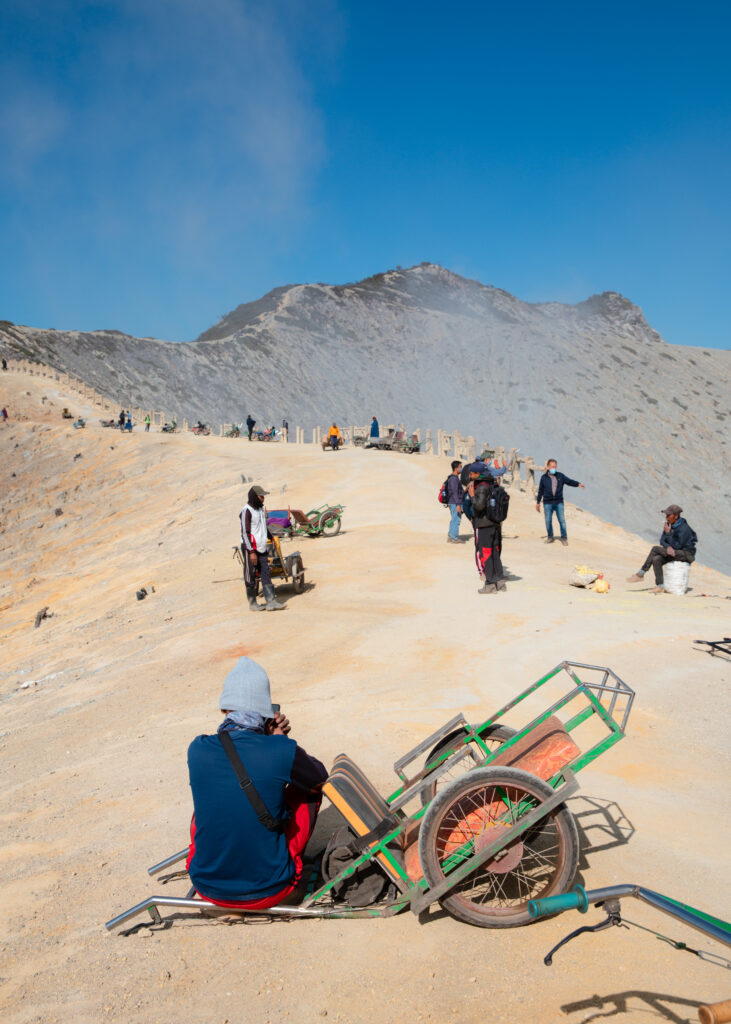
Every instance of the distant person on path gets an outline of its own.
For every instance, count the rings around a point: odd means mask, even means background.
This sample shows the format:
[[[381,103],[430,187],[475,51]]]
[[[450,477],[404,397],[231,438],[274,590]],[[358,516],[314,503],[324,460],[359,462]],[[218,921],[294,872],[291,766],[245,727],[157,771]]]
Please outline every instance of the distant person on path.
[[[2,369],[3,371],[7,371],[8,367],[7,361],[4,357],[2,360]]]
[[[248,502],[240,514],[242,549],[244,560],[244,579],[250,611],[283,609],[287,607],[276,600],[272,582],[266,543],[271,537],[267,524],[263,499],[268,493],[261,486],[253,485],[248,492]],[[266,601],[266,605],[258,605],[256,599],[256,580],[258,574]]]
[[[122,431],[124,430],[126,420],[125,411],[122,409],[119,414],[118,421],[119,430]]]
[[[327,438],[328,444],[331,446],[333,450],[337,450],[342,442],[342,435],[336,423],[333,423],[329,431]]]
[[[373,415],[370,430],[370,437],[371,439],[375,438],[378,439],[380,435],[379,432],[379,424],[377,418]]]
[[[448,530],[447,543],[461,543],[459,536],[459,526],[464,493],[460,478],[460,471],[462,464],[459,460],[453,460],[451,464],[451,473],[446,482],[446,497],[451,516]]]
[[[131,416],[129,410],[126,414],[125,430],[131,433],[132,429],[132,421]]]
[[[151,420],[149,413],[147,414],[146,414],[144,422],[145,422],[145,432],[149,432],[150,428]]]
[[[543,500],[547,537],[545,543],[550,544],[554,542],[553,527],[553,514],[556,514],[560,528],[560,537],[562,545],[568,546],[566,523],[564,511],[563,490],[564,486],[577,487],[584,489],[584,484],[570,478],[557,470],[557,460],[549,459],[546,465],[547,470],[540,479],[536,503],[536,510],[540,512],[540,505]]]
[[[664,592],[663,566],[670,561],[680,561],[691,563],[695,560],[697,536],[688,523],[682,517],[682,508],[676,504],[672,504],[662,511],[666,518],[659,544],[652,547],[642,567],[626,580],[633,583],[643,581],[645,574],[651,566],[654,572],[655,586],[650,592],[657,593]]]
[[[251,414],[247,414],[246,424],[248,432],[248,439],[251,443],[253,430],[257,422],[252,418]]]
[[[504,571],[501,559],[502,545],[502,522],[506,518],[509,496],[501,487],[496,478],[505,472],[505,468],[491,470],[484,462],[476,462],[471,468],[472,481],[467,489],[471,500],[475,533],[475,550],[478,573],[484,577],[483,586],[477,590],[480,594],[493,594],[507,589],[504,577]]]
[[[224,718],[213,735],[198,735],[188,747],[188,766],[194,809],[186,868],[197,893],[220,906],[238,909],[263,909],[277,905],[296,888],[302,876],[304,851],[315,825],[321,801],[321,790],[328,774],[323,764],[290,739],[290,722],[271,701],[270,682],[264,668],[244,656],[225,679],[219,703]]]
[[[282,424],[282,440],[287,442],[288,438],[288,421],[285,419],[283,419]]]
[[[4,424],[8,419],[8,415],[7,410],[4,406],[0,411],[0,418]]]

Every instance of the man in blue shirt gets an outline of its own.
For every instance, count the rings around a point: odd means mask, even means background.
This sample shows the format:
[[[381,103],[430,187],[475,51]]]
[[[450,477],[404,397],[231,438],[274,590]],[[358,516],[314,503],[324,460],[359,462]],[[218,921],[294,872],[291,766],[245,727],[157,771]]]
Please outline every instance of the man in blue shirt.
[[[545,543],[550,544],[554,542],[553,527],[553,515],[555,511],[559,523],[561,544],[568,546],[566,523],[564,511],[563,492],[564,486],[584,488],[584,484],[570,478],[557,470],[557,460],[549,459],[546,465],[547,471],[542,475],[536,500],[536,510],[540,512],[540,505],[543,500],[547,537]]]
[[[657,593],[664,592],[663,566],[669,561],[683,561],[691,564],[695,560],[697,536],[687,522],[681,517],[682,509],[678,504],[672,504],[662,511],[666,518],[659,544],[652,547],[642,567],[633,575],[628,578],[628,582],[641,582],[651,566],[654,572],[655,586],[650,592]]]
[[[289,721],[271,702],[269,678],[262,666],[244,656],[226,678],[219,704],[225,717],[216,734],[197,736],[188,748],[188,767],[194,806],[190,847],[186,866],[193,886],[201,896],[219,905],[239,909],[265,909],[279,903],[297,887],[303,871],[302,855],[314,828],[327,771],[318,760],[310,756],[289,737]],[[255,793],[241,783],[220,734],[228,735]]]
[[[462,511],[462,502],[464,493],[460,478],[461,462],[455,459],[451,464],[451,473],[446,482],[447,501],[451,516],[448,530],[447,543],[461,543],[459,536],[459,524]]]
[[[370,438],[379,438],[379,424],[377,418],[373,415],[370,430]]]

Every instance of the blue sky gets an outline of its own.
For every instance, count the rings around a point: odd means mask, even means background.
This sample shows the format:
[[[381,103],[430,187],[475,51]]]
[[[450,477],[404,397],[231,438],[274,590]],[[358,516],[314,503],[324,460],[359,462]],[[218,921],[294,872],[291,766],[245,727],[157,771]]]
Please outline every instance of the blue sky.
[[[728,298],[731,263],[731,128],[728,47],[731,5],[725,3],[619,2],[417,3],[276,0],[5,0],[0,7],[0,318],[49,328],[111,328],[174,340],[192,339],[232,308],[281,284],[307,281],[348,282],[385,269],[429,260],[532,301],[579,301],[596,292],[616,289],[641,306],[651,324],[671,343],[731,347]]]

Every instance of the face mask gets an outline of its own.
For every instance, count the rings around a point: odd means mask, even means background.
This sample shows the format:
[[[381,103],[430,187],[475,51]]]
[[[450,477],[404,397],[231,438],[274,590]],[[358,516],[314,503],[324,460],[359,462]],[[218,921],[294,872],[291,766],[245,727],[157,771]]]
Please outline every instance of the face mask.
[[[549,473],[551,474],[555,474],[556,472],[556,468],[549,468]]]

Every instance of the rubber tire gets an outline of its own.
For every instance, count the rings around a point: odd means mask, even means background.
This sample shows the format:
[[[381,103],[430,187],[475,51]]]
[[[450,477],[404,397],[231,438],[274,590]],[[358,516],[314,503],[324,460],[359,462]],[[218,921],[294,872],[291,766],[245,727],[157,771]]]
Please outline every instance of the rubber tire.
[[[502,785],[520,788],[534,796],[550,797],[555,792],[548,784],[536,776],[516,768],[502,767],[485,767],[472,770],[456,780],[437,795],[428,808],[423,818],[419,836],[419,856],[424,876],[430,887],[434,887],[444,880],[436,848],[440,825],[451,806],[476,787]],[[565,804],[560,804],[546,815],[542,821],[553,820],[557,827],[560,860],[553,876],[544,889],[530,895],[532,900],[568,891],[574,880],[578,867],[580,844],[575,820]],[[505,928],[516,927],[531,923],[526,901],[510,911],[485,908],[479,909],[468,900],[458,895],[445,896],[438,902],[456,920],[480,927],[491,928]]]
[[[425,767],[439,754],[451,748],[455,752],[464,744],[459,744],[455,741],[464,735],[464,729],[458,729],[448,735],[431,750],[425,761]],[[516,735],[516,730],[508,726],[492,725],[481,736],[485,741],[499,740],[499,745]],[[425,788],[420,795],[422,806],[427,806],[434,798],[437,792],[436,788],[429,789]],[[481,767],[477,763],[474,768]],[[467,771],[474,770],[468,767]],[[436,787],[437,781],[433,786]]]
[[[318,529],[322,536],[331,537],[336,536],[340,531],[342,523],[340,516],[328,517],[328,513],[325,513],[320,519],[318,523]]]
[[[304,569],[301,557],[298,556],[292,560],[292,588],[297,593],[303,593],[305,589],[305,580]]]

